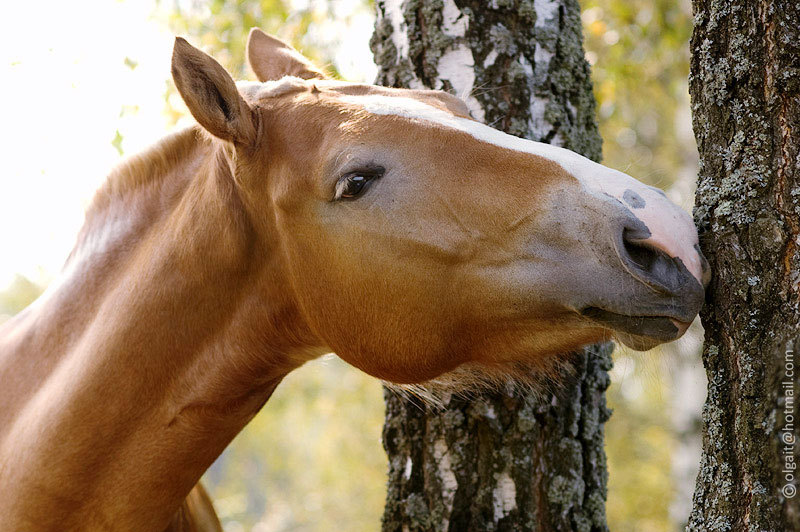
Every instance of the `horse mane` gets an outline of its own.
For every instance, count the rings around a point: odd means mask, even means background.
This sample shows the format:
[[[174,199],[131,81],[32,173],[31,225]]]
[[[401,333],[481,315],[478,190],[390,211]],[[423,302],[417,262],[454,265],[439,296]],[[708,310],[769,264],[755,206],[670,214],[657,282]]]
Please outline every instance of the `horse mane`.
[[[205,138],[199,126],[194,125],[169,134],[144,150],[126,158],[113,168],[106,180],[97,191],[86,215],[107,205],[110,201],[126,195],[132,191],[147,185],[169,173]]]
[[[86,210],[84,224],[80,231],[75,245],[66,262],[69,263],[76,253],[91,236],[95,229],[101,225],[111,211],[110,207],[121,201],[127,201],[138,192],[159,184],[181,167],[198,147],[210,145],[211,141],[198,125],[193,125],[169,134],[142,151],[125,158],[113,168],[106,179],[96,192],[89,206]]]

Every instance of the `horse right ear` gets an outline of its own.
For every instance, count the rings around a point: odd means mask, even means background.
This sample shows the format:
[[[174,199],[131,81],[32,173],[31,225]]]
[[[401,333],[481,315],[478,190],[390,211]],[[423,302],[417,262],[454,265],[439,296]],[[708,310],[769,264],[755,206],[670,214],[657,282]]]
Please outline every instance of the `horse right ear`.
[[[267,34],[258,28],[252,28],[249,35],[247,46],[247,57],[251,68],[261,82],[280,79],[285,76],[293,76],[305,79],[323,79],[327,77],[305,57],[291,46],[276,38]]]
[[[241,96],[233,80],[224,68],[210,56],[189,44],[185,39],[178,37],[175,41],[172,60],[172,76],[178,90],[191,113],[201,126],[215,136],[238,145],[248,146],[254,144],[256,137],[256,128],[251,109]]]

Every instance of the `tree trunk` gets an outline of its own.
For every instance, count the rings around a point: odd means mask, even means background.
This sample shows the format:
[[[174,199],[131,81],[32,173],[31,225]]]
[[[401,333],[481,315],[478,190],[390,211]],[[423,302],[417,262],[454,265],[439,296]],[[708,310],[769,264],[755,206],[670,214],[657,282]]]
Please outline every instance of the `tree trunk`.
[[[704,409],[703,453],[688,530],[800,530],[800,507],[796,493],[795,425],[797,416],[795,395],[800,389],[797,352],[800,348],[800,265],[798,253],[800,242],[800,17],[800,5],[794,0],[694,0],[695,19],[690,82],[694,128],[701,159],[695,214],[701,233],[701,246],[715,273],[702,316],[706,334],[703,356],[708,376],[708,396]]]
[[[611,345],[591,348],[574,356],[574,375],[558,393],[546,392],[540,398],[517,392],[487,394],[470,401],[452,397],[441,412],[386,392],[387,415],[383,438],[390,464],[388,492],[383,524],[383,532],[456,531],[607,530],[605,512],[607,473],[603,446],[604,424],[610,414],[605,403]],[[445,89],[465,98],[475,118],[511,134],[563,146],[597,160],[602,155],[588,65],[584,58],[579,8],[577,0],[457,0],[377,0],[378,18],[371,46],[380,69],[377,82],[386,86]]]

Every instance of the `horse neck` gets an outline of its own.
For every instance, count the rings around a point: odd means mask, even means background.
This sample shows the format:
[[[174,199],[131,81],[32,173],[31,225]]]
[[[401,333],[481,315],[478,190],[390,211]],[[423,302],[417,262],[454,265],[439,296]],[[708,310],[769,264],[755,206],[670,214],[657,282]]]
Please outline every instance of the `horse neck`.
[[[160,178],[146,182],[90,212],[78,244],[58,281],[31,308],[4,326],[0,343],[0,386],[5,392],[0,408],[0,518],[23,514],[54,517],[53,528],[68,529],[69,516],[81,516],[74,526],[88,527],[87,515],[100,527],[112,521],[115,528],[134,529],[162,526],[217,455],[261,407],[283,375],[302,361],[304,330],[298,329],[296,312],[279,281],[277,257],[260,243],[239,201],[223,149],[195,139],[182,160]],[[16,522],[2,529],[25,529]]]

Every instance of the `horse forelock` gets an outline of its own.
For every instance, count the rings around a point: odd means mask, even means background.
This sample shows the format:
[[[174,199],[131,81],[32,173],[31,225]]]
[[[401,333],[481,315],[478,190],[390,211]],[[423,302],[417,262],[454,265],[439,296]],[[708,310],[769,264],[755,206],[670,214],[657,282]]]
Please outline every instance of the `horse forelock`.
[[[245,81],[237,81],[236,84],[239,91],[245,99],[250,102],[254,102],[266,98],[276,98],[287,94],[309,90],[309,85],[307,81],[301,78],[290,76],[286,76],[280,79],[263,82]]]

